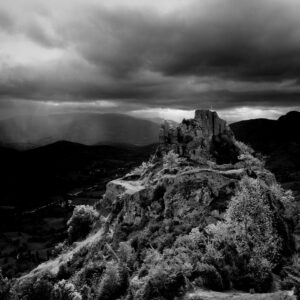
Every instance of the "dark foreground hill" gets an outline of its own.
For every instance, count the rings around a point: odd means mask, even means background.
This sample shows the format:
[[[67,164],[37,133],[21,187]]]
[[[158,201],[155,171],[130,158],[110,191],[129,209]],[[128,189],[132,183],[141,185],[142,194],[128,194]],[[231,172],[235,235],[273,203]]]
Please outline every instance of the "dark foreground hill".
[[[300,136],[297,131],[298,128],[300,128],[300,112],[292,111],[282,116],[278,120],[260,119],[245,120],[231,124],[230,126],[234,133],[237,139],[250,144],[256,149],[264,153],[268,153],[273,152],[274,148],[286,143],[300,143]]]
[[[148,158],[150,154],[155,148],[153,145],[141,147],[123,144],[123,145],[108,146],[104,145],[94,146],[87,146],[70,142],[61,141],[46,146],[26,151],[18,151],[2,147],[0,149],[0,160],[1,166],[0,177],[2,185],[0,203],[0,205],[5,205],[16,206],[21,208],[29,208],[43,205],[49,203],[49,197],[64,194],[74,188],[80,188],[94,184],[99,183],[104,179],[119,175],[133,166]]]
[[[0,199],[0,264],[6,274],[13,276],[31,268],[42,260],[46,259],[56,243],[65,239],[66,223],[72,212],[74,204],[92,204],[99,200],[104,192],[106,183],[116,177],[123,175],[131,169],[149,158],[155,147],[151,145],[142,147],[127,145],[104,146],[88,146],[62,141],[50,145],[26,151],[19,151],[0,147],[0,180],[1,184]]]
[[[2,278],[3,294],[10,299],[42,299],[46,300],[79,299],[115,300],[122,299],[142,300],[203,299],[203,289],[222,291],[231,289],[258,292],[268,292],[280,289],[299,291],[299,262],[292,258],[295,252],[292,232],[297,215],[292,195],[280,187],[272,173],[264,168],[263,163],[251,154],[245,145],[236,141],[230,127],[214,112],[197,110],[194,119],[185,120],[177,127],[163,126],[160,132],[160,144],[154,157],[120,178],[110,181],[103,196],[95,206],[77,206],[69,222],[68,237],[63,245],[59,246],[55,255],[32,271],[12,281]],[[236,299],[295,299],[286,292],[278,292],[264,297],[247,294]],[[224,294],[213,293],[215,299],[224,299]]]
[[[120,144],[145,145],[158,142],[159,124],[148,120],[141,119],[122,114],[77,113],[66,113],[62,114],[39,116],[22,116],[0,121],[0,143],[6,145],[20,149],[28,149],[33,148],[63,140],[87,145],[104,144],[112,144],[116,143]]]
[[[277,120],[257,119],[243,121],[231,124],[230,126],[238,140],[250,145],[255,150],[267,156],[266,159],[266,167],[276,174],[277,179],[287,187],[292,189],[296,192],[297,198],[299,198],[300,192],[300,136],[299,132],[300,124],[300,112],[292,111],[281,117]]]

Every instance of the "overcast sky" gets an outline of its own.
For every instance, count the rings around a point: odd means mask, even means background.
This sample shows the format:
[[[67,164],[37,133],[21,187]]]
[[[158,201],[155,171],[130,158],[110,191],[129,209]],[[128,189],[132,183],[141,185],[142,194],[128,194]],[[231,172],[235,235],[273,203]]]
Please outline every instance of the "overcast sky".
[[[10,0],[0,2],[0,100],[1,118],[18,113],[29,113],[71,111],[127,112],[133,115],[149,117],[156,116],[177,119],[190,115],[195,108],[212,108],[229,120],[234,120],[258,117],[276,117],[282,113],[300,107],[300,0],[150,0],[97,0]]]

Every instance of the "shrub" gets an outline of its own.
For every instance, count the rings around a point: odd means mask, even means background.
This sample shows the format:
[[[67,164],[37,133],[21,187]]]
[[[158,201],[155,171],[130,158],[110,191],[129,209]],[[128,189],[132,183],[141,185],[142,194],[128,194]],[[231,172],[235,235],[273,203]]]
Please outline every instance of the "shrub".
[[[76,206],[71,217],[68,221],[67,223],[68,227],[68,231],[69,241],[72,242],[85,237],[90,231],[94,222],[99,215],[97,211],[91,206],[87,205],[78,205],[80,206]]]
[[[90,286],[97,284],[103,273],[105,269],[105,263],[96,261],[97,262],[90,262],[85,266],[83,268],[80,272],[80,280],[81,282],[89,285]]]
[[[60,281],[54,285],[53,296],[54,299],[57,300],[82,300],[82,297],[80,293],[76,291],[75,286],[71,283],[64,280],[62,280]],[[42,299],[44,298],[39,298]]]
[[[232,267],[233,274],[232,275],[238,287],[247,290],[254,287],[256,291],[265,291],[269,289],[271,284],[271,273],[276,264],[278,254],[281,248],[281,243],[273,223],[273,213],[270,207],[268,196],[268,191],[260,180],[246,177],[240,181],[240,188],[229,204],[228,208],[225,215],[225,221],[217,223],[216,225],[209,225],[206,230],[210,237],[209,246],[211,247],[213,260],[216,265],[222,263],[222,258],[228,261],[228,257],[230,257],[229,261]],[[235,256],[230,254],[230,252],[236,252]],[[221,260],[216,259],[219,253]],[[206,255],[210,252],[206,250]]]
[[[136,257],[135,252],[131,245],[127,242],[120,242],[118,252],[118,256],[121,262],[125,264],[129,270],[133,270],[134,262],[136,261]]]
[[[261,160],[253,156],[253,155],[249,153],[247,154],[242,154],[238,156],[238,159],[241,161],[243,161],[247,169],[248,168],[249,170],[258,169],[262,169],[264,166],[264,162]]]
[[[163,164],[164,168],[174,169],[175,168],[179,165],[180,161],[179,155],[172,150],[163,156]]]
[[[147,269],[149,276],[156,274],[156,271],[160,269],[164,272],[171,273],[183,273],[186,277],[190,276],[192,270],[192,266],[190,254],[185,248],[181,247],[182,248],[169,249],[165,249],[162,254],[158,251],[153,249],[148,250],[146,256],[144,260],[143,268]]]
[[[146,162],[142,162],[142,164],[141,165],[137,167],[132,171],[128,174],[125,176],[138,176],[140,177],[146,174],[147,171],[155,165],[151,162],[151,160],[150,160]]]
[[[25,278],[9,292],[14,293],[6,299],[17,299],[38,300],[42,299],[45,300],[60,300],[59,298],[55,298],[54,291],[53,278],[51,274],[47,272],[43,274],[43,277],[31,277]],[[0,299],[5,299],[4,297]]]
[[[203,287],[214,290],[222,290],[223,288],[223,284],[222,279],[219,273],[215,267],[211,265],[202,263],[198,263],[195,268],[193,272],[193,276],[196,277],[196,278],[194,283],[200,287]]]
[[[67,244],[66,242],[61,242],[57,244],[52,251],[52,255],[55,256],[57,256],[64,252],[68,249]]]
[[[179,296],[186,290],[186,278],[191,275],[192,267],[189,255],[185,248],[180,248],[176,249],[165,249],[162,254],[156,250],[152,249],[148,250],[142,267],[139,274],[140,280],[135,292],[135,299],[173,299],[177,296]]]
[[[124,294],[128,286],[128,276],[127,271],[124,265],[113,262],[108,262],[110,263],[107,263],[106,269],[98,290],[98,299],[101,300],[112,300],[117,299],[122,295]]]
[[[184,292],[185,288],[185,278],[182,272],[174,273],[170,270],[166,270],[158,269],[155,273],[150,276],[143,288],[142,295],[141,299],[145,300],[156,299],[162,299],[171,300],[178,296],[181,296]]]
[[[253,179],[245,176],[240,183],[240,188],[236,195],[231,201],[225,216],[229,231],[233,235],[239,254],[250,254],[251,257],[263,257],[267,259],[271,262],[275,259],[279,249],[279,239],[273,225],[273,215],[267,199],[266,191],[259,179]]]
[[[287,217],[298,217],[299,210],[295,201],[295,199],[291,190],[284,190],[278,183],[274,183],[274,184],[270,186],[270,189],[271,193],[275,199],[281,202],[285,210],[285,213]]]
[[[199,231],[199,228],[193,228],[189,234],[187,235],[182,235],[178,237],[177,238],[174,244],[175,247],[183,247],[187,248],[196,252],[199,252],[202,247],[203,249],[205,238],[202,232]]]
[[[48,300],[52,300],[53,292],[53,284],[46,278],[40,278],[42,279],[38,279],[31,287],[29,299],[32,300],[41,300],[39,299]]]

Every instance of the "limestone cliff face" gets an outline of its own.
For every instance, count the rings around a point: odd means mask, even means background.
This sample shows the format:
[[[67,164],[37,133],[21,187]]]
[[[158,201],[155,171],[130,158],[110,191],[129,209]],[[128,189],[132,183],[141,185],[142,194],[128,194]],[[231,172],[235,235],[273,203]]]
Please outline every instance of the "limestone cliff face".
[[[192,160],[200,162],[204,160],[211,159],[221,163],[236,162],[237,158],[238,152],[234,144],[234,137],[231,130],[224,120],[220,119],[217,113],[207,110],[196,110],[194,119],[184,120],[182,122],[178,127],[172,127],[167,121],[161,126],[159,139],[160,143],[158,154],[162,155],[172,150],[180,155],[188,158]]]
[[[226,131],[228,132],[231,131],[224,120],[220,119],[217,113],[207,110],[196,110],[195,113],[195,120],[200,123],[199,124],[203,131],[204,136],[209,137],[215,136],[221,134]]]

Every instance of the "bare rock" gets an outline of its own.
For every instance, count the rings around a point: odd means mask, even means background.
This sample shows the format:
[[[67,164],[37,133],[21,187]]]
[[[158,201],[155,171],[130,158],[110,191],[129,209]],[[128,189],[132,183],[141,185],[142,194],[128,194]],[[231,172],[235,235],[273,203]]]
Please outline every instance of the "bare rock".
[[[161,127],[159,140],[160,144],[158,151],[159,156],[172,150],[181,156],[186,157],[194,161],[201,162],[211,159],[216,161],[219,163],[232,163],[237,162],[238,150],[234,143],[234,137],[231,130],[224,120],[220,119],[217,113],[207,110],[196,110],[194,119],[184,120],[182,122],[178,127],[175,127],[166,122]]]

